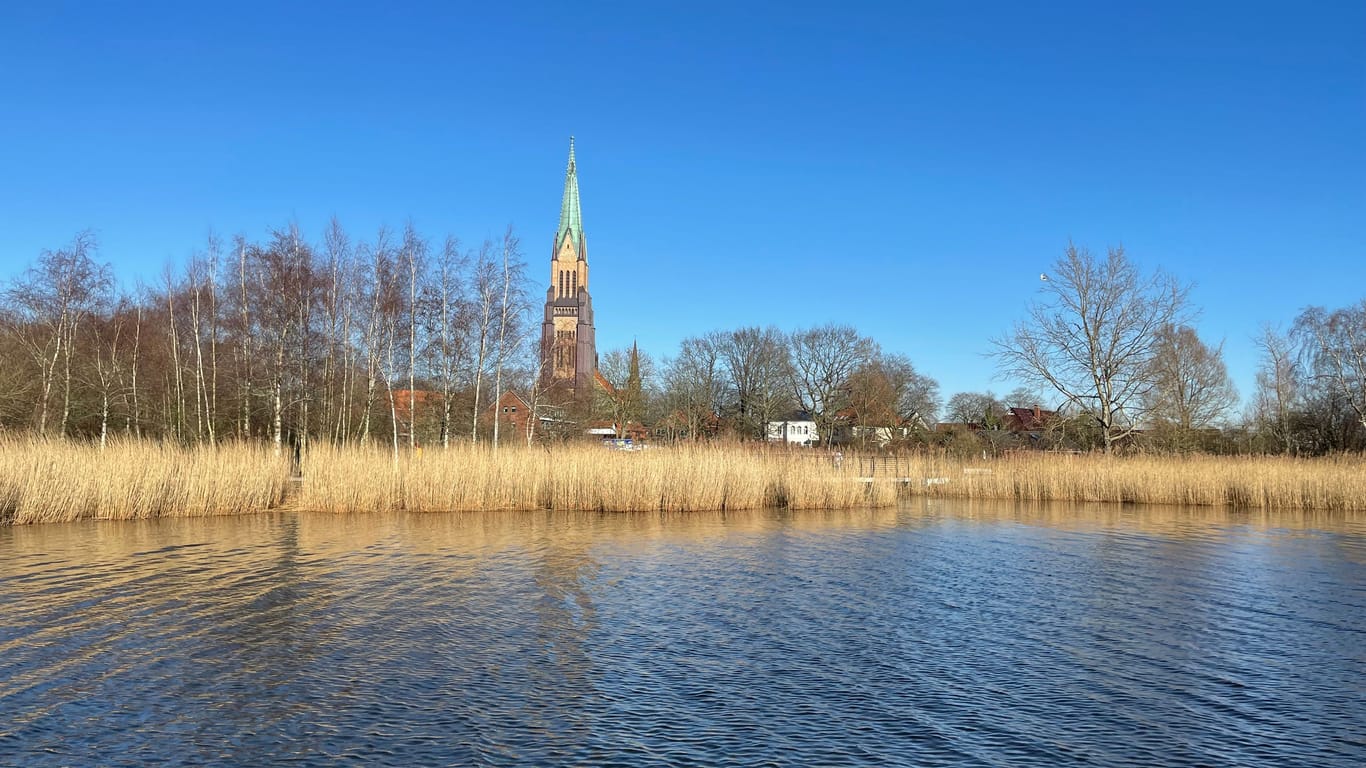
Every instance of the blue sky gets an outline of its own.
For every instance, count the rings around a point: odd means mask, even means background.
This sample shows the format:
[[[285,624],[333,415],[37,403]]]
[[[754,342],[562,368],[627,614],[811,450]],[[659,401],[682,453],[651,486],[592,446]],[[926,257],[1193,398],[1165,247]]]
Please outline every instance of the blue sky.
[[[1008,331],[1038,289],[1038,277],[1071,240],[1098,251],[1121,243],[1136,261],[1194,282],[1202,337],[1225,344],[1230,372],[1247,396],[1258,360],[1252,338],[1263,323],[1286,324],[1306,305],[1342,306],[1366,298],[1366,2],[1070,3],[689,3],[351,4],[40,3],[0,9],[0,278],[15,274],[40,252],[92,227],[123,281],[154,280],[166,263],[180,264],[211,230],[257,238],[293,219],[316,237],[333,214],[357,237],[410,220],[435,240],[454,233],[471,246],[513,223],[538,281],[544,279],[559,206],[568,136],[575,134],[600,350],[638,343],[655,356],[671,356],[681,338],[714,329],[767,323],[790,329],[833,320],[853,324],[940,381],[944,393],[1013,386],[995,378],[988,339]]]

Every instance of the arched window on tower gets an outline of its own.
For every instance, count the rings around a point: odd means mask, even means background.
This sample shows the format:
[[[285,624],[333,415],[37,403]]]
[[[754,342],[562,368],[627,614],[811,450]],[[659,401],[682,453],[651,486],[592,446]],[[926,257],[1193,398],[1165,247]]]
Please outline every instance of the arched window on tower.
[[[571,296],[577,296],[577,270],[571,273]]]

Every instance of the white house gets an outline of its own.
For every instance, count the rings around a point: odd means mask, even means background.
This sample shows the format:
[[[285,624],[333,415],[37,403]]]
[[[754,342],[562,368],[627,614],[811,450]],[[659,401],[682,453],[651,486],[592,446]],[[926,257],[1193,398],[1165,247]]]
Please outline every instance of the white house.
[[[819,442],[815,421],[795,419],[783,421],[767,422],[765,426],[766,430],[767,440],[771,442],[784,442],[788,444],[807,445],[813,445]]]

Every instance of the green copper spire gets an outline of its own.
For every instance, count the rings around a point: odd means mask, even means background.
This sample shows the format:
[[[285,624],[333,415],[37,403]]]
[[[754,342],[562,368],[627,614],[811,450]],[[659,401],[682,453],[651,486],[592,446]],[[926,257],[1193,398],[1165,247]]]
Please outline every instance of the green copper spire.
[[[555,240],[555,248],[557,252],[563,242],[566,231],[570,233],[578,255],[582,258],[585,253],[581,217],[580,202],[574,150],[574,139],[571,135],[568,163],[558,230]]]

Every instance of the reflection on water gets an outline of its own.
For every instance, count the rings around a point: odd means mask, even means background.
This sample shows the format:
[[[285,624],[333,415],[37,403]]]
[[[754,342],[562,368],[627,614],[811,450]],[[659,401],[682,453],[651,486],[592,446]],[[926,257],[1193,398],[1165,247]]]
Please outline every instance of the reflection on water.
[[[538,513],[363,516],[287,515],[0,528],[0,765],[333,764],[354,758],[370,764],[1161,765],[1359,765],[1366,750],[1366,521],[1343,517],[1065,505],[1025,506],[922,500],[899,509],[668,515]]]

